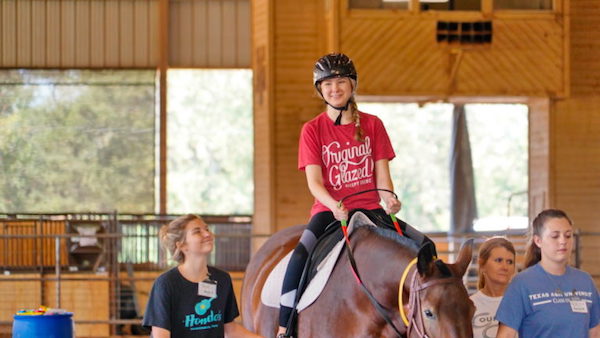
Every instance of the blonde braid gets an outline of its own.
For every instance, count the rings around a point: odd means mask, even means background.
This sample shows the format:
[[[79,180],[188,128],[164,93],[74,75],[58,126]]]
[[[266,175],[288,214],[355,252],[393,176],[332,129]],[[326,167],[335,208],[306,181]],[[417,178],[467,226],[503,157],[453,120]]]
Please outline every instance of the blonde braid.
[[[352,117],[355,124],[355,133],[354,137],[356,141],[364,142],[364,131],[361,126],[360,121],[360,117],[357,105],[353,96],[350,100],[350,108],[352,112]]]

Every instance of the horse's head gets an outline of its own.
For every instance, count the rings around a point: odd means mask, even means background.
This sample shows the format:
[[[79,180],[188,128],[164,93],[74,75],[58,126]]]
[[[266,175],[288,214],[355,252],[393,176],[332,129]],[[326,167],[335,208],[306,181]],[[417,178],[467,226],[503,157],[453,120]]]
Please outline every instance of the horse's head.
[[[426,244],[419,250],[416,265],[417,269],[411,280],[407,280],[410,284],[410,298],[408,306],[410,324],[408,337],[472,337],[472,326],[471,322],[474,311],[474,306],[462,282],[462,277],[466,271],[472,257],[472,250],[473,240],[469,240],[461,248],[457,261],[453,264],[447,264],[436,258],[431,244]]]

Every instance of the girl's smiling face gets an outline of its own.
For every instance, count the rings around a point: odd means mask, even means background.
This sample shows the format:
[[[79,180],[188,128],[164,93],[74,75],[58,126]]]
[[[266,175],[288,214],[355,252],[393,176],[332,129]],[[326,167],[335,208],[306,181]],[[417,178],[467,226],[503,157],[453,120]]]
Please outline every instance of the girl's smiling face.
[[[353,86],[350,78],[346,77],[336,77],[324,80],[320,84],[320,88],[324,99],[331,105],[337,107],[345,106],[348,101],[351,97],[353,93]]]
[[[197,219],[191,221],[186,225],[185,234],[185,238],[183,242],[179,244],[181,250],[187,258],[190,255],[206,255],[210,253],[213,248],[214,241],[214,237],[208,226],[204,221]]]

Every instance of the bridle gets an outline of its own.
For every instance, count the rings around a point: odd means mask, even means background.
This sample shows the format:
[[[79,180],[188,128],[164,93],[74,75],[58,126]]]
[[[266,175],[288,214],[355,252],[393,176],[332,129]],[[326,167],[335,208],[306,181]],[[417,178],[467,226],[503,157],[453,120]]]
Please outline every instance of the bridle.
[[[403,300],[403,290],[405,282],[412,267],[416,264],[418,259],[414,258],[406,267],[403,273],[399,284],[398,297],[398,303],[399,309],[403,322],[407,328],[407,337],[410,337],[412,332],[416,333],[418,337],[429,338],[425,331],[425,326],[423,316],[420,296],[420,292],[432,286],[440,284],[457,283],[462,284],[462,279],[454,276],[432,280],[422,283],[418,277],[418,273],[416,268],[413,270],[410,284],[409,305],[408,319],[404,311]]]

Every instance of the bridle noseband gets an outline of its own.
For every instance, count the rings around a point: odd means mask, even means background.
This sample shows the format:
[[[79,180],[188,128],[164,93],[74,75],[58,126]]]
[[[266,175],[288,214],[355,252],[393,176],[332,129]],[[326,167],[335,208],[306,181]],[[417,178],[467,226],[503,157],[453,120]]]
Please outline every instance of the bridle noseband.
[[[416,264],[418,259],[414,258],[406,267],[403,273],[399,284],[398,297],[398,303],[399,309],[403,322],[407,328],[407,337],[409,337],[414,330],[417,333],[418,337],[429,338],[425,331],[425,326],[421,309],[421,305],[420,292],[432,286],[440,284],[457,283],[462,283],[462,279],[454,276],[432,280],[422,283],[421,282],[417,275],[418,274],[417,269],[414,269],[412,274],[410,287],[409,304],[409,308],[408,319],[405,313],[402,299],[404,285],[409,273],[410,269]]]

